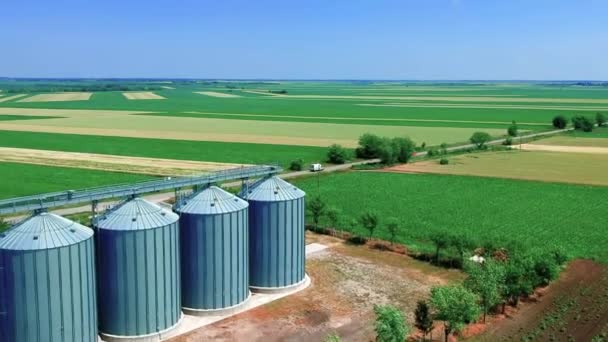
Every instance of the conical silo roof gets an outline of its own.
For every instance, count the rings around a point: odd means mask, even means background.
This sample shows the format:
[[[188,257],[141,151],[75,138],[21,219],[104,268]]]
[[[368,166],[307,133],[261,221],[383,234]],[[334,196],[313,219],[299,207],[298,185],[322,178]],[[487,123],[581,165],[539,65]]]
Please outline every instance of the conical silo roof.
[[[162,208],[158,205],[141,198],[134,198],[107,212],[98,218],[95,225],[97,228],[111,230],[142,230],[163,227],[174,223],[179,219],[178,215],[168,210]]]
[[[93,230],[73,221],[51,213],[41,213],[29,218],[0,235],[0,249],[13,250],[40,250],[49,249],[73,245],[90,238],[93,234]]]
[[[305,192],[293,185],[276,176],[273,176],[262,180],[250,187],[248,192],[241,191],[241,197],[246,198],[247,200],[271,202],[276,201],[285,201],[298,199],[305,196]]]
[[[185,200],[176,210],[181,213],[209,215],[228,213],[238,211],[248,207],[248,203],[240,198],[216,186],[212,186],[194,194]]]

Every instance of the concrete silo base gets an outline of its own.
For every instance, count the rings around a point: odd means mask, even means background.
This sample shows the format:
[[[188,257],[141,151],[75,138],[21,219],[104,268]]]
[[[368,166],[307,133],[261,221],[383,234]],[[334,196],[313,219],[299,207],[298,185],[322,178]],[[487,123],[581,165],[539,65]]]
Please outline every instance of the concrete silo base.
[[[101,341],[112,342],[156,342],[165,340],[169,337],[174,336],[174,331],[178,329],[184,318],[183,313],[177,323],[173,326],[169,328],[162,331],[144,335],[132,336],[123,336],[107,334],[101,332],[99,333]]]
[[[251,292],[249,292],[247,298],[242,302],[233,306],[224,308],[216,309],[206,309],[208,310],[200,309],[194,309],[190,308],[182,307],[182,311],[186,314],[189,315],[202,317],[206,316],[223,315],[229,315],[239,311],[248,304],[252,296]]]
[[[251,291],[258,294],[279,294],[289,292],[291,292],[300,288],[305,288],[310,284],[311,280],[306,273],[305,276],[300,282],[288,286],[280,287],[260,287],[250,286]]]

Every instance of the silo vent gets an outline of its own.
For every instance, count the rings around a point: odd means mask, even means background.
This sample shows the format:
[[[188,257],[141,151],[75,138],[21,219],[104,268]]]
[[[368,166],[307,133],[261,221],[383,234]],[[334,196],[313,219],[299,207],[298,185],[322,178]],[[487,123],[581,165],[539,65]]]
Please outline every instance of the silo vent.
[[[215,206],[215,203],[211,203],[210,206],[213,207]]]
[[[132,222],[136,222],[137,220],[137,219],[135,216],[133,219],[132,217]]]
[[[73,227],[72,229],[71,227],[70,232],[75,233],[76,231]]]
[[[163,211],[162,213],[161,211],[161,215],[164,216],[167,214]]]
[[[38,240],[39,237],[38,236],[34,236],[33,239],[34,240]]]

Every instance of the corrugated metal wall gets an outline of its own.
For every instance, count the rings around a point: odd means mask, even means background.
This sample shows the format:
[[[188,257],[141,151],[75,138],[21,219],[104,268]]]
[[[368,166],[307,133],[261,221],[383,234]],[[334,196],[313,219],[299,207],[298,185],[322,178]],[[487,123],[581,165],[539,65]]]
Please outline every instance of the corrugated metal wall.
[[[103,227],[99,226],[101,221],[97,222],[96,234],[98,262],[99,316],[100,331],[105,334],[123,336],[135,336],[146,335],[166,330],[177,324],[181,316],[180,274],[179,259],[179,236],[177,215],[167,212],[161,216],[160,207],[148,202],[139,202],[140,207],[128,202],[132,207],[123,207],[128,212],[121,216],[118,211],[107,215],[108,222],[103,222]],[[138,213],[138,221],[133,221],[129,213]],[[149,227],[160,224],[166,225],[155,228]]]
[[[250,286],[255,287],[273,288],[293,285],[303,280],[305,276],[305,231],[304,222],[305,204],[304,197],[285,201],[259,201],[249,200],[250,210],[249,224],[250,230]]]
[[[248,215],[246,208],[236,212],[210,215],[180,213],[182,268],[182,304],[184,308],[199,310],[219,309],[234,306],[239,304],[249,297],[248,282],[248,233],[247,229]]]
[[[97,318],[95,284],[94,242],[92,237],[86,240],[73,245],[50,249],[25,251],[19,250],[0,250],[0,341],[23,342],[70,342],[97,341]]]

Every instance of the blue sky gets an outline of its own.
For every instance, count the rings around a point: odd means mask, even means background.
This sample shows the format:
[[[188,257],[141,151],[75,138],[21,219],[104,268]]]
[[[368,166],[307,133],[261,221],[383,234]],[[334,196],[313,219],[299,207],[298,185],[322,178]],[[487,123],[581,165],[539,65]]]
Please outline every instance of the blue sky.
[[[315,79],[516,79],[552,80],[575,79],[608,80],[608,1],[600,0],[366,0],[324,0],[242,1],[230,0],[168,1],[113,0],[97,1],[35,1],[22,0],[4,2],[0,14],[0,76],[19,77],[152,77]]]

